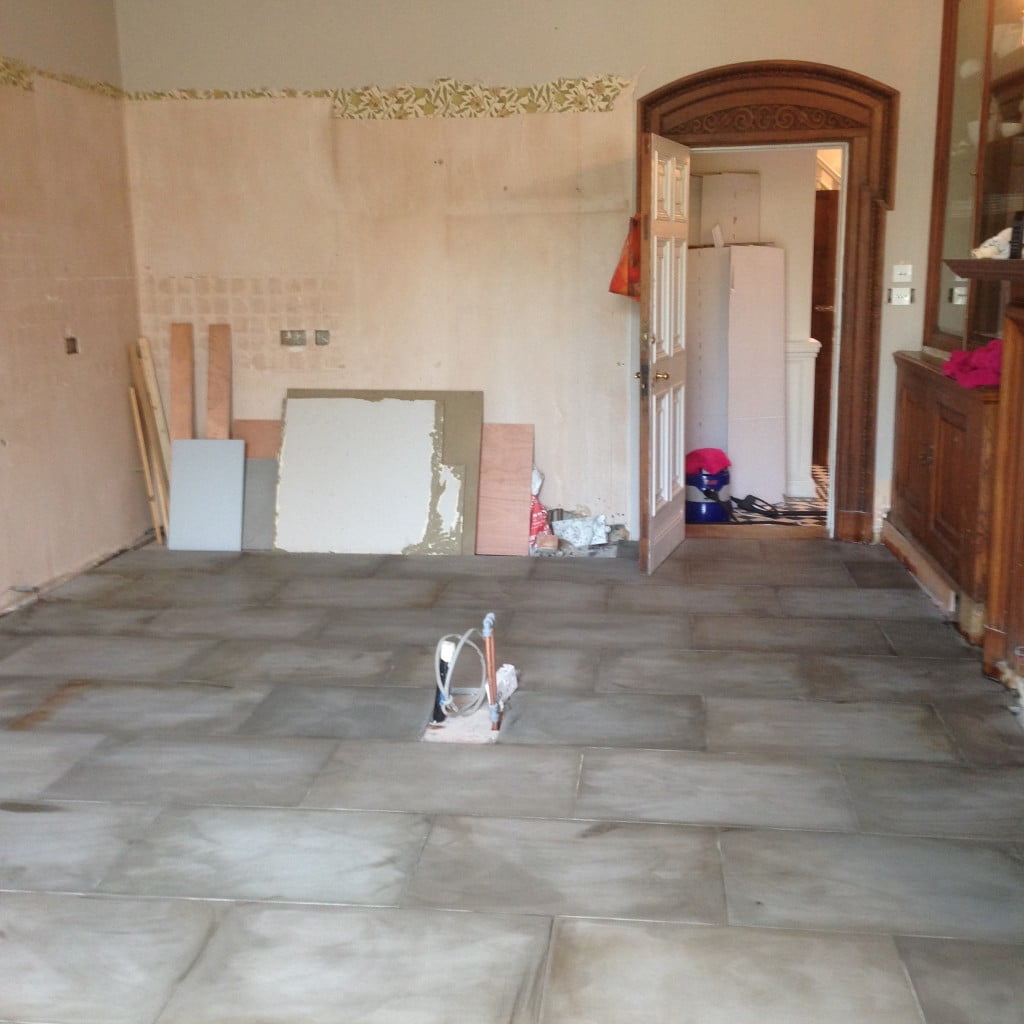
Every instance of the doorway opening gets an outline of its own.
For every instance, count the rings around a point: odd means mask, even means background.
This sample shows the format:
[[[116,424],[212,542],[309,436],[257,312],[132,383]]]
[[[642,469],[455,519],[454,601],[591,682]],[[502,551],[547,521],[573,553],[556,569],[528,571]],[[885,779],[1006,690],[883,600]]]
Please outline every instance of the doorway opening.
[[[690,258],[687,316],[693,332],[686,345],[693,358],[688,378],[687,448],[728,448],[730,429],[738,436],[736,452],[748,466],[733,467],[733,497],[742,498],[753,486],[762,500],[734,509],[730,528],[689,525],[690,536],[734,536],[754,534],[753,526],[784,526],[758,534],[771,539],[830,535],[833,522],[829,483],[835,454],[832,447],[842,268],[842,228],[845,197],[846,146],[809,144],[785,146],[705,147],[691,149]],[[780,297],[772,324],[760,314],[764,304],[755,297],[757,342],[749,344],[750,326],[729,338],[722,322],[706,315],[708,272],[732,246],[777,249],[776,276],[760,285]],[[719,380],[710,379],[698,350],[710,342],[723,362]]]
[[[838,335],[839,349],[834,372],[831,502],[833,513],[832,536],[840,540],[866,542],[874,538],[874,480],[881,309],[884,280],[885,214],[893,205],[898,93],[881,82],[832,66],[792,61],[765,61],[730,65],[697,73],[666,86],[638,100],[639,141],[649,132],[692,148],[806,145],[847,147],[846,202],[842,225],[844,240]],[[640,431],[641,478],[650,459],[649,439]],[[650,498],[643,488],[640,495],[642,525],[648,521]]]

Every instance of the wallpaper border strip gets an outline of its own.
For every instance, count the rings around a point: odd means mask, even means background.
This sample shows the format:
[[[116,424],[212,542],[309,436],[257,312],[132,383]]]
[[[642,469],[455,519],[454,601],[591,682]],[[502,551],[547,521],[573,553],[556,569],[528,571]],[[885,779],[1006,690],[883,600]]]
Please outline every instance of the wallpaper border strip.
[[[129,92],[111,84],[39,69],[17,59],[0,56],[0,84],[31,91],[36,77],[52,80],[99,95],[136,101],[171,100],[301,98],[330,99],[333,118],[360,120],[398,120],[430,117],[451,118],[494,118],[527,113],[610,112],[623,92],[633,83],[631,79],[616,75],[564,78],[530,86],[485,86],[442,77],[427,87],[405,85],[387,89],[376,86],[354,89],[314,90],[280,89],[208,90],[186,89],[162,91]]]

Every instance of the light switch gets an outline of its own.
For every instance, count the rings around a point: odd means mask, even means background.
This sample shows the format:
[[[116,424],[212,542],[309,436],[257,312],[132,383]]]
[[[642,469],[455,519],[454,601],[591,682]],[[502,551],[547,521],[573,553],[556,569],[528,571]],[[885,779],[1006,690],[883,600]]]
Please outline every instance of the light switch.
[[[893,265],[892,280],[893,283],[911,283],[913,268],[911,264],[905,263],[899,263]]]

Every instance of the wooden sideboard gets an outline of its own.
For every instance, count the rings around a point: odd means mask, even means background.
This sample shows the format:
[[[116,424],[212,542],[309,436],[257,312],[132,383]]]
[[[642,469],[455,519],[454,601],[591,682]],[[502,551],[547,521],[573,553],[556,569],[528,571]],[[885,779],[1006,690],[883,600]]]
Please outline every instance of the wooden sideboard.
[[[999,398],[999,388],[964,389],[941,372],[942,361],[919,352],[901,352],[897,354],[896,433],[893,474],[893,499],[889,519],[893,526],[923,549],[959,594],[982,606],[986,602],[988,588],[994,484],[995,446]],[[962,620],[961,625],[978,643],[981,638],[981,621],[972,629]]]

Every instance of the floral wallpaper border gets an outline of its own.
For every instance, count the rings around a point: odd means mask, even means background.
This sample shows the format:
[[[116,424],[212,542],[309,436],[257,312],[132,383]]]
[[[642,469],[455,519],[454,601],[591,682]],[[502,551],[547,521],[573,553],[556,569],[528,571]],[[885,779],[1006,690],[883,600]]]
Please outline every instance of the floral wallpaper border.
[[[0,84],[31,91],[36,77],[52,80],[104,96],[141,101],[166,100],[301,98],[331,99],[333,118],[362,120],[394,120],[430,117],[453,118],[494,118],[527,113],[610,112],[621,94],[631,85],[631,79],[615,75],[565,78],[530,86],[485,86],[442,77],[427,87],[406,85],[387,89],[376,86],[354,89],[314,90],[281,89],[207,90],[187,89],[141,92],[128,92],[109,83],[91,81],[75,76],[45,71],[13,58],[0,56]]]

